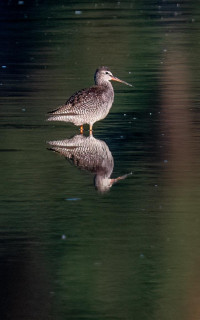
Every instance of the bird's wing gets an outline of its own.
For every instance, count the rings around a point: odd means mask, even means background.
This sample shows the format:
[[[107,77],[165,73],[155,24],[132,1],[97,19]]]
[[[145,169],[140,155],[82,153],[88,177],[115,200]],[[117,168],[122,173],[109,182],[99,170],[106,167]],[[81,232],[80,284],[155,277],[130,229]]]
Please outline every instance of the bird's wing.
[[[85,113],[88,109],[90,110],[96,103],[100,103],[99,99],[102,99],[103,90],[104,89],[99,86],[94,86],[92,87],[87,89],[83,89],[75,93],[67,100],[65,105],[61,106],[54,110],[48,113],[55,114],[68,114],[73,115]]]

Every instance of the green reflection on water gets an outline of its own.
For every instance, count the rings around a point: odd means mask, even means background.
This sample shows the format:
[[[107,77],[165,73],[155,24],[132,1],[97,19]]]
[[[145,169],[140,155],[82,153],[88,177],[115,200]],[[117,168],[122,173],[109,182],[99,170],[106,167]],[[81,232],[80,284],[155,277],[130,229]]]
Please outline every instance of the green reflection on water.
[[[199,59],[199,5],[196,1],[166,2],[141,1],[137,2],[55,2],[38,1],[28,5],[4,6],[5,14],[1,20],[3,26],[1,59],[6,68],[1,68],[2,83],[1,162],[1,255],[2,293],[1,316],[5,319],[172,319],[199,319],[198,297],[199,255],[199,117],[197,108],[199,101],[199,72],[197,67]],[[44,121],[46,112],[61,104],[75,91],[92,84],[96,66],[107,64],[116,75],[134,84],[133,91],[115,84],[115,102],[108,117],[94,126],[94,137],[107,143],[114,160],[113,177],[133,171],[133,176],[113,186],[107,194],[98,194],[93,185],[93,174],[79,170],[57,155],[46,150],[46,141],[69,138],[78,133],[76,127],[62,123],[51,126]]]

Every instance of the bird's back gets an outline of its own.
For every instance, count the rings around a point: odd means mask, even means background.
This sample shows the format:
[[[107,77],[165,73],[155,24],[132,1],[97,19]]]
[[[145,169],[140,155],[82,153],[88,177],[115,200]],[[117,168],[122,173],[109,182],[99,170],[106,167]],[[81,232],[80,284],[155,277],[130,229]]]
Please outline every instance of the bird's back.
[[[87,89],[83,89],[75,93],[67,100],[65,104],[50,112],[48,113],[53,115],[56,114],[60,114],[58,115],[65,114],[75,115],[78,114],[84,114],[92,111],[95,112],[105,104],[107,103],[110,97],[108,96],[106,88],[103,86],[94,86]]]

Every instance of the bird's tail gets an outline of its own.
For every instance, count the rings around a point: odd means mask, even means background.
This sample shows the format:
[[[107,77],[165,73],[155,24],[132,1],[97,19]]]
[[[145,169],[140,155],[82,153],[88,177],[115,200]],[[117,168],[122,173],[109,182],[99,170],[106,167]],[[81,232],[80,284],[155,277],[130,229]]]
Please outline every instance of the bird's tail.
[[[70,122],[74,122],[75,119],[77,115],[76,115],[72,113],[59,114],[51,113],[49,117],[48,116],[47,121],[59,121]]]

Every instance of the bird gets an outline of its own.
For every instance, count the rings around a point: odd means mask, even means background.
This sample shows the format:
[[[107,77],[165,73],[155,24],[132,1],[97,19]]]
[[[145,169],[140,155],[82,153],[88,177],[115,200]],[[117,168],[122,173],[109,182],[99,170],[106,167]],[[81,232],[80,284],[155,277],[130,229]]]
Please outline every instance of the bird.
[[[112,85],[110,81],[115,81],[120,82],[129,86],[133,86],[132,85],[114,76],[108,67],[102,66],[97,69],[94,75],[94,80],[95,84],[91,87],[78,91],[71,96],[66,102],[65,104],[52,111],[48,112],[49,116],[48,121],[59,121],[70,122],[77,126],[80,126],[80,132],[83,133],[83,125],[88,123],[90,134],[92,131],[94,123],[105,118],[109,112],[112,106],[114,99],[114,90]]]
[[[76,166],[81,169],[89,171],[95,175],[94,179],[94,183],[95,187],[99,192],[103,193],[109,191],[113,184],[117,183],[120,180],[126,179],[131,173],[120,176],[116,178],[111,178],[114,166],[114,160],[112,154],[107,145],[103,140],[96,139],[92,134],[87,137],[81,134],[80,134],[68,139],[52,141],[46,141],[50,146],[49,150],[56,152],[62,155]]]

